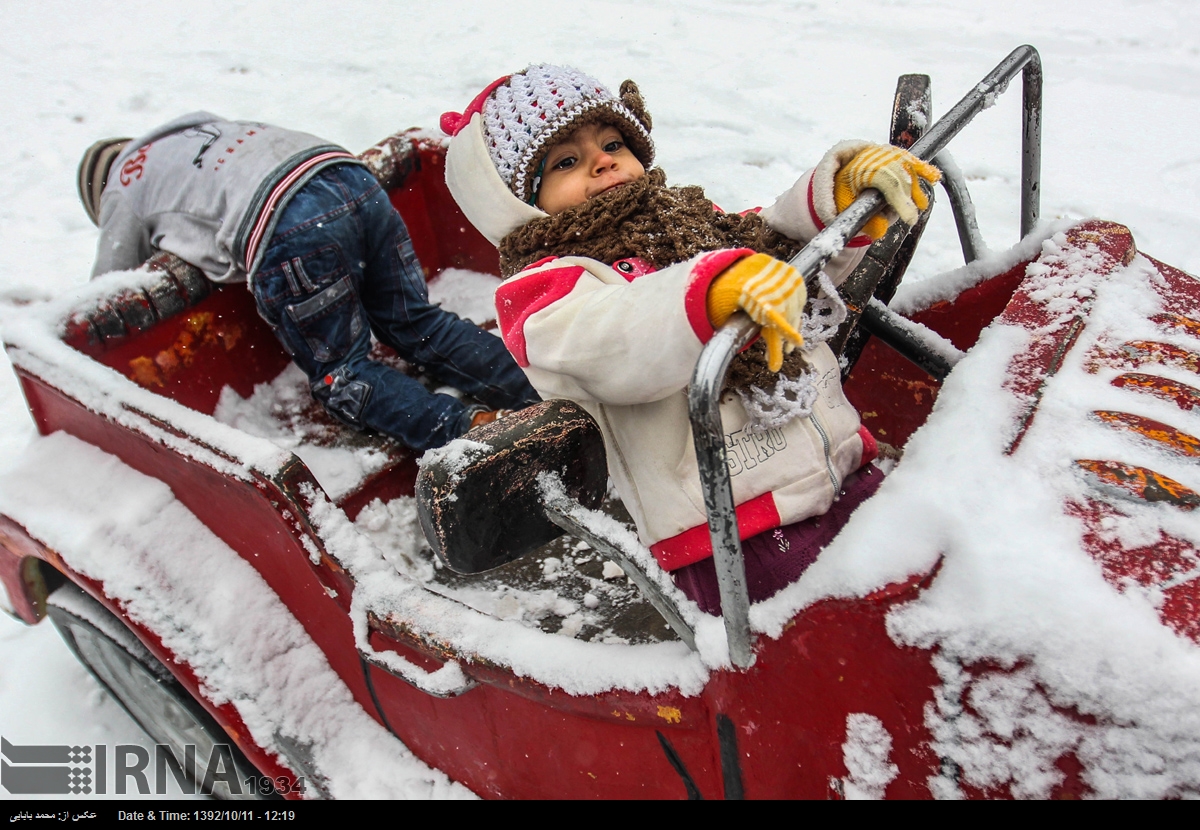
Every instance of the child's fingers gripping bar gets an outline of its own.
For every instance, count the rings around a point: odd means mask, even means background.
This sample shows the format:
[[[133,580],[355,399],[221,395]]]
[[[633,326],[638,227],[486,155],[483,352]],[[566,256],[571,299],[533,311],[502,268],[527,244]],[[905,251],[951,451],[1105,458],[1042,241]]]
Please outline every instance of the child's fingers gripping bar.
[[[889,205],[906,224],[913,225],[918,220],[920,211],[928,208],[929,202],[921,188],[921,180],[933,184],[940,180],[941,174],[938,169],[903,149],[886,145],[870,145],[861,150],[834,175],[835,204],[839,212],[845,210],[866,188],[878,189]],[[886,231],[887,223],[883,217],[877,216],[872,218],[862,230],[876,240]]]
[[[803,339],[799,332],[777,312],[771,311],[766,316],[767,322],[762,323],[762,333],[767,349],[768,369],[773,372],[781,371],[785,351],[789,352],[795,347],[803,344]]]
[[[768,367],[777,372],[782,366],[784,351],[803,344],[803,338],[799,332],[806,296],[804,281],[797,269],[765,254],[754,254],[739,261],[716,278],[710,285],[707,302],[710,321],[716,326],[721,326],[736,309],[743,309],[763,330],[763,337],[768,349]]]
[[[920,184],[920,179],[933,184],[940,180],[941,174],[937,168],[914,157],[903,160],[904,170],[909,173],[911,180],[911,197],[917,208],[922,211],[926,210],[929,206],[929,200]]]
[[[783,341],[778,329],[771,327],[764,327],[762,330],[762,336],[767,348],[767,358],[768,368],[770,371],[777,372],[782,368],[783,358]]]

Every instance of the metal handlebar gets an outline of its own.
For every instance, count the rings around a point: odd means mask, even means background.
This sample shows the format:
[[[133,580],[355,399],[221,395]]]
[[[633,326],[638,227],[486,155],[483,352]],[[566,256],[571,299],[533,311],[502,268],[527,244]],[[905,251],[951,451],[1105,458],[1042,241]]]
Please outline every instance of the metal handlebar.
[[[749,601],[731,481],[729,476],[724,429],[719,409],[723,382],[732,359],[758,333],[758,327],[744,312],[738,312],[716,333],[703,350],[695,368],[689,390],[689,409],[701,485],[704,496],[731,661],[740,668],[747,668],[753,661],[749,632]]]
[[[696,365],[689,390],[689,410],[701,484],[703,489],[731,662],[739,668],[749,667],[754,660],[749,625],[749,601],[731,481],[728,472],[725,436],[719,408],[724,379],[733,356],[751,340],[758,330],[748,316],[738,313],[720,329],[706,345]],[[1018,72],[1023,72],[1023,109],[1021,235],[1026,236],[1038,222],[1040,203],[1040,180],[1042,93],[1042,70],[1039,53],[1032,46],[1024,45],[1014,50],[911,147],[912,154],[931,162],[974,117],[994,103]],[[811,241],[790,262],[808,282],[830,258],[840,252],[875,213],[886,205],[878,190],[868,189]]]

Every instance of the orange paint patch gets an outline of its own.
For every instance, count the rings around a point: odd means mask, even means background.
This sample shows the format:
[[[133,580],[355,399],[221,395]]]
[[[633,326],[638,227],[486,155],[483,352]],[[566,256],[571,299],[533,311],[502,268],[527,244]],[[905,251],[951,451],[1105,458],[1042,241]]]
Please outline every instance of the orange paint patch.
[[[1117,368],[1137,368],[1146,364],[1156,363],[1200,374],[1200,354],[1163,342],[1139,340],[1127,342],[1116,348],[1097,347],[1091,351],[1085,364],[1086,371],[1094,373],[1100,368],[1106,366]]]
[[[183,322],[183,326],[173,344],[152,357],[140,356],[129,361],[130,371],[128,377],[143,388],[162,387],[181,370],[191,366],[199,354],[208,349],[232,350],[243,335],[241,325],[214,318],[213,313],[200,312],[189,315]]]
[[[903,388],[911,393],[914,404],[919,407],[924,405],[926,399],[935,400],[940,390],[939,384],[923,380],[915,380],[886,372],[880,377],[886,382],[890,383],[898,388]]]
[[[1200,338],[1200,321],[1182,315],[1171,313],[1156,314],[1149,319],[1164,328],[1182,331],[1194,337]]]
[[[1200,495],[1184,485],[1168,477],[1147,468],[1104,460],[1077,460],[1074,465],[1103,487],[1114,488],[1149,502],[1166,502],[1185,510],[1191,510],[1200,505]]]
[[[141,387],[146,388],[153,386],[163,387],[163,382],[156,365],[153,359],[144,356],[133,359],[129,363],[132,372],[127,376]]]
[[[678,708],[666,706],[659,706],[657,709],[657,715],[668,723],[677,724],[681,722],[682,718],[682,713]]]
[[[1169,380],[1158,376],[1140,373],[1127,373],[1119,376],[1111,381],[1111,385],[1147,393],[1166,401],[1174,403],[1182,409],[1189,411],[1200,407],[1200,390],[1189,385]]]
[[[1092,413],[1094,417],[1111,426],[1128,430],[1180,454],[1191,457],[1200,457],[1200,439],[1161,422],[1128,413],[1112,411],[1096,411]]]

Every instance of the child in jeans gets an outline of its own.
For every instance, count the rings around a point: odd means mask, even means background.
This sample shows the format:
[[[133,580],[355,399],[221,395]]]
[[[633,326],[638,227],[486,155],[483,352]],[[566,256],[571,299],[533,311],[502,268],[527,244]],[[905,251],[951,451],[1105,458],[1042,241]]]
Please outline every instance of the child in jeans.
[[[87,151],[79,169],[79,192],[89,215],[101,230],[93,276],[137,267],[157,250],[168,250],[203,271],[214,283],[249,282],[260,313],[309,380],[312,394],[335,418],[356,428],[378,431],[418,450],[440,446],[495,416],[495,408],[522,408],[538,397],[497,338],[429,302],[425,279],[404,223],[368,170],[351,154],[314,136],[257,123],[231,121],[200,111],[177,119],[134,141],[114,139],[99,142]],[[432,393],[399,370],[370,359],[371,333],[406,359],[487,405],[467,405],[452,396]]]
[[[805,343],[802,328],[819,335],[819,326],[805,316],[806,286],[787,260],[867,187],[879,188],[896,215],[911,225],[927,203],[918,180],[937,181],[938,171],[898,148],[843,141],[768,208],[740,215],[719,212],[697,187],[670,188],[654,160],[650,118],[635,83],[623,82],[619,97],[582,71],[540,64],[492,83],[461,113],[445,113],[441,127],[452,136],[447,155],[446,184],[470,221],[500,249],[504,281],[495,298],[503,340],[540,395],[573,399],[593,414],[605,437],[610,474],[644,542],[685,592],[711,613],[719,612],[719,596],[688,414],[687,387],[702,347],[736,310],[745,310],[762,328],[761,341],[735,359],[721,409],[751,601],[763,600],[798,578],[882,478],[870,462],[877,446],[842,393],[838,359],[817,335]],[[889,222],[880,215],[825,267],[834,284],[844,280]]]

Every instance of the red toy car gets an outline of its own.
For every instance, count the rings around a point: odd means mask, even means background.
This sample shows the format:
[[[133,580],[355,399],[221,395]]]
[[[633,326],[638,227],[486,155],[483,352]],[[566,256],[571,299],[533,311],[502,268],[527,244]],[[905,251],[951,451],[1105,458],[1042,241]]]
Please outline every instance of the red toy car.
[[[604,487],[603,451],[580,412],[552,402],[479,431],[422,461],[390,441],[353,434],[326,418],[287,373],[290,363],[241,286],[212,286],[187,264],[162,254],[133,274],[106,276],[6,331],[7,347],[38,429],[66,454],[77,440],[103,450],[87,460],[147,486],[143,504],[157,504],[124,558],[72,541],[10,491],[0,502],[0,573],[13,613],[32,625],[49,614],[78,656],[159,744],[236,744],[239,778],[270,777],[287,796],[355,795],[345,743],[363,727],[335,712],[358,706],[423,761],[482,796],[513,798],[803,798],[1122,794],[1094,730],[1151,728],[1102,695],[1090,704],[1049,656],[996,639],[993,653],[946,635],[918,611],[962,584],[954,514],[889,560],[878,539],[922,481],[952,482],[965,463],[955,421],[972,399],[995,405],[972,417],[998,468],[1037,480],[1054,425],[1079,423],[1150,446],[1153,455],[1068,449],[1053,469],[1079,486],[1045,507],[1076,536],[1045,540],[1046,550],[1066,549],[1070,567],[1046,566],[1047,596],[1074,589],[1071,567],[1104,603],[1151,594],[1139,619],[1188,661],[1200,642],[1200,571],[1194,513],[1200,497],[1172,475],[1200,457],[1194,420],[1200,392],[1180,379],[1200,370],[1200,281],[1139,254],[1125,227],[1093,221],[1043,236],[907,293],[896,289],[923,227],[893,229],[844,288],[851,319],[839,336],[847,393],[876,437],[906,454],[889,481],[799,584],[755,607],[736,598],[740,550],[720,493],[727,450],[718,422],[707,450],[710,524],[727,578],[726,619],[708,617],[681,595],[623,524]],[[496,251],[467,224],[444,187],[441,141],[410,130],[364,153],[404,217],[432,281],[497,273]],[[893,117],[893,139],[930,159],[1020,71],[1026,75],[1024,236],[1037,220],[1040,67],[1033,49],[1021,47],[927,132],[928,79],[903,76]],[[1200,776],[1189,764],[1200,735],[1182,716],[1175,760],[1166,752],[1162,794],[1196,794]],[[697,369],[695,430],[703,439],[703,389],[718,389],[730,353],[752,333],[732,325]],[[980,254],[965,185],[945,156],[942,164],[969,262]],[[1026,692],[1006,733],[988,703],[1019,680]],[[849,238],[880,204],[866,196],[825,233]],[[1081,410],[1069,384],[1101,384],[1115,404]],[[811,277],[831,247],[825,234],[797,258]],[[1129,332],[1105,299],[1110,283],[1128,292]],[[1020,515],[1004,520],[1012,489],[997,498],[993,526],[1019,531]],[[189,512],[208,541],[188,550],[186,526]],[[1061,725],[1061,741],[1020,720]],[[981,620],[993,594],[982,584],[976,605]],[[441,560],[419,543],[418,520]],[[940,456],[946,473],[924,471]]]

